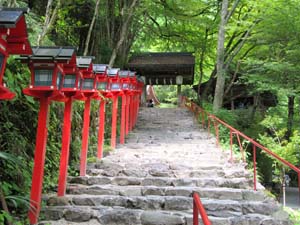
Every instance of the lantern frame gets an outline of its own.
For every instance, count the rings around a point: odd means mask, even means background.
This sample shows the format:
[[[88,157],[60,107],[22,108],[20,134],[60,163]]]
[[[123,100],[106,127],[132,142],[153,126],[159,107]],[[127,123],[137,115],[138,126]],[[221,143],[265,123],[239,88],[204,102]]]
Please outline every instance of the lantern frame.
[[[28,8],[0,8],[0,54],[4,55],[1,63],[0,74],[0,100],[8,100],[14,98],[15,94],[8,89],[3,82],[4,73],[6,66],[7,59],[10,54],[21,54],[28,55],[32,54],[31,46],[28,40],[27,28],[24,14],[28,12]]]
[[[93,70],[93,66],[92,61],[94,58],[93,56],[79,56],[76,58],[77,66],[78,70],[81,75],[80,85],[80,89],[83,94],[88,95],[97,94],[96,91],[96,77]],[[89,87],[85,87],[85,82],[87,81],[93,84]]]
[[[64,67],[68,67],[69,63],[74,60],[75,54],[75,48],[71,47],[47,47],[43,46],[41,47],[32,47],[33,54],[29,56],[21,56],[20,59],[22,63],[28,63],[29,68],[31,73],[31,82],[28,88],[24,89],[24,93],[34,97],[51,96],[54,98],[62,100],[64,97],[62,91],[68,91],[61,88],[64,81],[65,73]],[[39,81],[46,82],[45,80],[37,80],[38,75],[36,71],[52,71],[51,79],[47,79],[49,83],[43,83],[41,84],[35,83]],[[44,74],[44,76],[50,76],[50,74]]]
[[[111,68],[107,71],[108,83],[107,88],[111,95],[119,96],[123,94],[121,82],[119,75],[120,68]],[[110,95],[109,97],[111,97]]]
[[[110,69],[109,65],[105,64],[94,64],[93,66],[93,70],[95,74],[96,78],[96,88],[99,92],[99,93],[105,97],[107,97],[108,92],[109,94],[108,83],[108,79],[107,75],[108,69]],[[104,84],[104,86],[105,87],[101,88],[98,86],[102,84]]]
[[[125,91],[126,93],[131,91],[130,88],[130,72],[132,71],[126,70],[120,70],[119,75],[121,82],[121,87],[124,93]]]

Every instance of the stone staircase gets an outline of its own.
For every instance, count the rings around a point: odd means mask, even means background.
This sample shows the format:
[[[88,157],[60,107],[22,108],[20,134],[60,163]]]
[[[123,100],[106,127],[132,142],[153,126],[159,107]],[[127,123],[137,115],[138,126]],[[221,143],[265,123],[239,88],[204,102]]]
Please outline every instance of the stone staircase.
[[[191,196],[194,191],[198,192],[210,219],[214,225],[232,225],[239,224],[243,225],[262,224],[267,225],[291,224],[286,213],[282,211],[279,205],[274,199],[267,197],[263,187],[259,185],[259,191],[253,191],[253,177],[245,168],[245,164],[238,162],[232,164],[228,162],[229,157],[228,152],[216,148],[215,139],[208,136],[207,132],[200,129],[190,113],[185,109],[170,109],[142,108],[139,114],[139,119],[136,129],[130,134],[126,144],[119,147],[103,160],[88,166],[88,177],[70,177],[66,197],[46,196],[47,206],[43,208],[44,221],[39,224],[53,224],[57,225],[70,224],[132,225],[192,225],[192,213],[193,201]]]

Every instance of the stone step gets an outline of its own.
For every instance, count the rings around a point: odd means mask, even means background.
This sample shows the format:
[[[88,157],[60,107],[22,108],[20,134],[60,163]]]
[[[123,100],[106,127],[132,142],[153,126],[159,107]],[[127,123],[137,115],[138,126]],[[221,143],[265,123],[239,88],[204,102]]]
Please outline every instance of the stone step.
[[[93,209],[85,207],[59,207],[54,208],[52,207],[47,207],[45,210],[46,220],[50,220],[39,223],[41,225],[55,225],[84,224],[88,225],[92,224],[105,225],[186,225],[190,224],[190,213],[181,212],[173,211],[163,211],[155,210],[157,211],[149,210],[149,211],[133,209],[115,208],[100,208],[94,207]],[[216,222],[222,221],[224,225],[230,224],[228,218],[209,217],[213,224],[221,224]],[[227,221],[227,223],[223,222]]]
[[[87,207],[83,206],[79,207],[69,206],[63,206],[59,207],[47,207],[44,209],[45,221],[38,224],[41,225],[69,225],[73,224],[88,225],[96,224],[101,225],[192,225],[192,212],[180,211],[172,211],[148,210],[130,209],[106,207]],[[272,217],[265,215],[252,213],[247,215],[223,217],[208,216],[213,225],[241,225],[245,224],[254,225],[260,224],[285,225],[290,225],[285,215]],[[199,219],[199,224],[202,224],[200,217]]]
[[[253,185],[253,181],[249,179],[243,177],[239,178],[218,178],[220,177],[214,178],[179,178],[157,177],[143,178],[123,176],[110,177],[102,176],[85,176],[83,177],[69,177],[69,183],[73,183],[88,185],[94,185],[96,184],[101,185],[105,185],[109,184],[123,186],[133,185],[146,186],[156,186],[160,187],[165,186],[173,186],[177,187],[179,186],[202,187],[223,187],[243,189],[252,189]]]
[[[91,176],[105,176],[109,177],[120,176],[133,176],[141,178],[144,177],[154,177],[187,178],[185,177],[194,178],[204,178],[208,177],[213,178],[221,177],[226,178],[239,178],[243,177],[250,178],[250,175],[248,171],[238,169],[234,170],[235,169],[226,170],[218,169],[210,170],[211,166],[207,165],[207,167],[203,167],[200,169],[190,169],[186,167],[180,166],[181,167],[175,166],[170,166],[166,165],[165,167],[150,167],[146,168],[142,166],[124,165],[126,166],[111,166],[101,169],[94,169],[94,167],[89,167],[87,170],[87,174]]]
[[[174,161],[178,163],[175,163],[168,159],[163,160],[159,159],[149,159],[141,160],[137,157],[126,160],[121,156],[122,162],[123,163],[119,162],[119,158],[115,158],[110,160],[103,160],[97,163],[87,165],[89,169],[94,169],[94,168],[98,169],[109,170],[116,170],[120,171],[124,169],[147,170],[210,170],[211,173],[214,173],[214,171],[224,171],[224,173],[236,173],[236,172],[240,173],[249,174],[249,172],[245,170],[245,164],[237,164],[231,165],[233,164],[224,161],[219,163],[215,161],[213,163],[209,162],[200,162],[196,160],[192,161],[187,160],[183,163],[182,160]]]
[[[151,195],[162,196],[180,196],[191,197],[193,192],[198,192],[201,198],[218,199],[224,200],[227,199],[235,200],[260,201],[264,201],[267,199],[263,191],[256,191],[243,189],[221,188],[212,188],[190,187],[168,187],[146,186],[127,186],[105,185],[94,185],[88,186],[75,184],[77,185],[69,185],[67,189],[67,193],[73,195],[85,194],[90,195],[109,195],[132,196],[147,196]]]
[[[105,206],[106,207],[121,207],[129,209],[154,210],[158,210],[185,211],[193,209],[193,201],[191,197],[177,196],[156,196],[152,195],[146,196],[133,196],[93,195],[80,194],[82,195],[68,195],[64,197],[58,197],[54,196],[49,198],[47,202],[48,206],[56,206],[65,205],[99,207]],[[258,201],[233,200],[211,199],[202,198],[202,202],[208,215],[219,217],[242,216],[250,213],[254,213],[266,215],[270,215],[279,210],[278,205],[270,199],[266,199],[264,202]]]

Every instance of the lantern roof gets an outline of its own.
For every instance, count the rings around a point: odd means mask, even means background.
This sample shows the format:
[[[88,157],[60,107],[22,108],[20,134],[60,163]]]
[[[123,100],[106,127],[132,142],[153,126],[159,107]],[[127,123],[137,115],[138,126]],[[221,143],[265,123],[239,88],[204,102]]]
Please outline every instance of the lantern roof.
[[[57,61],[71,60],[75,55],[75,53],[76,51],[74,47],[60,47],[54,46],[56,47],[50,47],[41,46],[37,47],[32,47],[33,54],[28,56],[21,56],[21,60],[38,60],[59,60]]]
[[[92,66],[92,60],[95,58],[92,56],[77,56],[76,60],[77,62],[77,67],[82,68],[90,68],[88,67]]]
[[[0,8],[0,33],[7,44],[7,47],[2,46],[2,48],[10,54],[24,54],[28,55],[33,53],[32,52],[28,39],[27,28],[24,13],[28,12],[28,8]]]
[[[102,73],[106,72],[109,68],[109,65],[107,64],[93,64],[93,71],[96,73]]]
[[[2,27],[9,28],[15,28],[16,26],[16,25],[24,14],[28,12],[28,8],[0,8],[0,28],[4,28]]]
[[[119,68],[110,68],[108,71],[108,76],[117,76],[120,70]]]
[[[119,76],[125,78],[123,77],[128,77],[130,75],[130,71],[128,70],[120,70],[119,72]]]

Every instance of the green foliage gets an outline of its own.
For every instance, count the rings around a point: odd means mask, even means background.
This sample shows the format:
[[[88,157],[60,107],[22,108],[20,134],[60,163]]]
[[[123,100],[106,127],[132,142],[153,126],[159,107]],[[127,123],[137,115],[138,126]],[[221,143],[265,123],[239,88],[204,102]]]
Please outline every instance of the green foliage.
[[[290,216],[290,218],[294,225],[300,225],[300,210],[298,209],[294,209],[287,207],[284,208],[284,209]]]
[[[165,103],[177,105],[178,98],[177,95],[177,85],[156,85],[155,84],[154,89],[156,96],[161,103]],[[195,92],[193,91],[191,86],[187,85],[182,85],[181,88],[181,95],[188,96],[190,97],[195,96]]]

